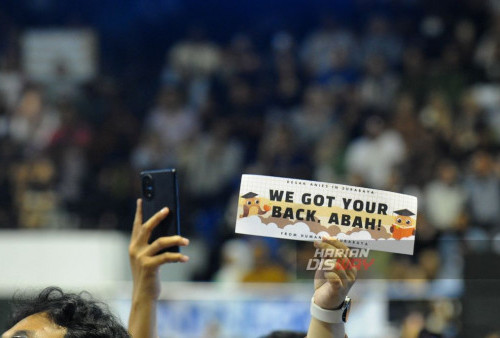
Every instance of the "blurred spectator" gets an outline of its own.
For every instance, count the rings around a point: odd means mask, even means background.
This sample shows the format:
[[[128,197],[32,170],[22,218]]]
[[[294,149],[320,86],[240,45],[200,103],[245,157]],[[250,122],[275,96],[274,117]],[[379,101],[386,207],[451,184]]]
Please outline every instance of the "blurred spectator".
[[[485,111],[480,107],[471,91],[467,91],[461,98],[459,104],[459,111],[454,128],[454,139],[452,143],[457,149],[460,154],[468,154],[476,148],[478,147],[491,149],[493,144],[493,136],[490,130]]]
[[[415,110],[416,106],[413,97],[407,94],[402,94],[398,99],[396,105],[396,109],[393,121],[395,129],[397,129],[404,139],[408,152],[407,157],[402,167],[402,175],[407,185],[416,185],[421,187],[434,177],[434,169],[437,162],[443,155],[442,145],[439,141],[439,136],[428,128],[424,128]]]
[[[192,145],[189,151],[184,154],[183,165],[185,172],[186,181],[185,185],[190,195],[201,203],[210,203],[216,200],[220,200],[230,192],[229,188],[232,183],[233,179],[238,178],[243,162],[243,150],[240,144],[230,137],[230,126],[223,118],[214,122],[210,129],[210,133],[206,133],[199,135]]]
[[[47,147],[53,134],[60,124],[60,120],[59,113],[48,106],[44,100],[40,89],[35,87],[28,87],[23,93],[19,102],[13,113],[10,123],[10,137],[24,148],[26,155],[42,150]]]
[[[409,314],[404,320],[401,330],[401,338],[414,338],[419,336],[419,334],[425,325],[425,319],[421,313],[416,311]]]
[[[13,109],[17,103],[21,95],[24,84],[24,80],[18,68],[16,60],[15,52],[12,50],[3,55],[3,57],[0,56],[0,96],[2,96],[6,106],[9,110]]]
[[[259,155],[258,160],[265,168],[265,172],[270,175],[285,177],[307,178],[311,177],[311,174],[309,162],[310,160],[308,152],[301,147],[298,141],[294,136],[292,129],[285,125],[279,125],[267,130],[259,145]]]
[[[197,108],[201,106],[206,99],[209,88],[209,80],[212,75],[217,72],[221,65],[221,52],[219,47],[207,39],[205,32],[201,27],[194,26],[189,29],[187,38],[182,40],[171,48],[168,54],[168,60],[165,68],[163,72],[163,82],[166,84],[171,83],[176,79],[183,79],[187,85],[187,99],[192,107]]]
[[[146,136],[143,140],[147,143],[140,144],[136,151],[135,158],[137,167],[141,168],[167,166],[174,166],[178,164],[179,156],[195,135],[199,127],[199,122],[197,114],[189,109],[186,104],[184,94],[178,86],[170,85],[163,87],[159,95],[157,104],[146,118],[143,134]],[[156,139],[159,143],[156,149],[161,151],[161,156],[158,157],[159,162],[150,162],[154,158],[146,155],[155,153],[148,147],[154,147]]]
[[[453,131],[451,107],[446,97],[443,93],[436,92],[431,94],[430,94],[424,107],[420,113],[420,119],[423,126],[431,130],[436,134],[438,138],[446,142],[450,142]]]
[[[351,31],[341,26],[330,17],[324,17],[321,27],[305,39],[301,53],[301,57],[306,66],[308,73],[314,78],[318,78],[327,73],[333,69],[346,62],[351,62],[354,60],[346,60],[346,58],[356,52],[355,48],[356,46],[354,36]]]
[[[67,67],[64,63],[60,62],[55,65],[55,74],[54,79],[49,82],[45,84],[46,88],[46,96],[50,102],[54,102],[58,100],[73,100],[77,98],[81,95],[80,87],[78,86],[78,82],[74,79],[68,71]]]
[[[457,44],[457,47],[460,54],[460,58],[465,69],[473,72],[474,78],[479,78],[477,67],[475,67],[474,59],[477,29],[473,22],[463,19],[456,24],[454,31],[454,38]]]
[[[382,16],[373,16],[368,23],[364,37],[360,43],[362,52],[363,59],[367,60],[372,57],[377,55],[389,61],[389,64],[394,66],[400,63],[400,58],[402,50],[402,43],[400,38],[397,34],[395,29],[392,28],[388,19]]]
[[[58,192],[59,198],[62,203],[66,203],[69,208],[74,208],[75,204],[79,202],[82,197],[82,188],[83,180],[87,167],[85,152],[91,141],[92,136],[89,127],[80,118],[76,108],[70,103],[66,102],[61,104],[59,108],[61,119],[59,128],[54,131],[48,146],[48,151],[55,160],[55,163],[58,169]]]
[[[444,299],[434,301],[431,305],[431,311],[427,317],[426,326],[431,333],[438,334],[445,336],[453,336],[457,334],[456,323],[452,322],[457,311],[456,306],[449,300]]]
[[[256,159],[259,142],[262,136],[264,128],[264,109],[260,100],[256,89],[246,77],[236,77],[229,80],[227,86],[227,95],[222,107],[221,115],[227,118],[227,121],[231,127],[231,134],[245,147],[245,163],[254,162]]]
[[[131,160],[133,165],[135,169],[148,168],[155,168],[166,167],[170,164],[165,158],[164,153],[165,151],[162,145],[159,135],[150,133],[146,133],[142,135],[136,148],[134,149]]]
[[[442,48],[440,58],[431,66],[430,71],[429,82],[428,84],[430,89],[435,92],[441,92],[450,103],[454,104],[458,102],[470,77],[470,73],[463,66],[459,51],[456,45],[452,43],[449,43]]]
[[[268,99],[272,109],[276,109],[280,111],[291,109],[300,104],[301,101],[304,82],[304,74],[295,54],[295,42],[290,34],[285,32],[279,32],[274,36],[272,41],[273,55],[272,69],[273,77],[272,81],[273,91]]]
[[[194,79],[207,77],[216,72],[220,64],[220,54],[219,47],[215,44],[207,40],[204,30],[200,27],[190,27],[187,38],[182,40],[171,48],[169,52],[169,63],[173,69],[181,78]]]
[[[2,191],[2,194],[0,194],[0,228],[9,227],[13,227],[17,224],[16,220],[14,199],[10,168],[7,164],[8,159],[3,148],[6,142],[0,141],[0,191]]]
[[[221,266],[214,277],[214,281],[222,283],[238,283],[242,281],[245,275],[247,275],[253,264],[252,260],[253,258],[252,253],[252,249],[248,242],[238,239],[235,239],[225,242],[222,248],[222,253]]]
[[[372,55],[367,58],[365,66],[365,75],[363,79],[360,83],[361,98],[365,105],[380,110],[388,110],[393,102],[396,91],[398,87],[398,79],[387,68],[386,62],[384,57],[376,55]]]
[[[426,60],[422,50],[418,46],[410,45],[405,50],[402,57],[403,67],[402,72],[400,89],[404,92],[408,92],[411,96],[415,98],[417,104],[421,103],[429,90],[428,85],[428,75],[426,67]]]
[[[421,137],[420,129],[422,128],[421,123],[417,118],[415,97],[408,93],[402,93],[395,99],[394,106],[393,123],[394,127],[402,136],[409,149],[413,149],[417,140]]]
[[[10,130],[10,119],[8,115],[8,112],[7,105],[4,99],[4,94],[3,96],[0,92],[0,140],[3,140],[8,138]]]
[[[465,191],[459,183],[459,175],[457,167],[452,162],[444,160],[439,165],[437,169],[437,175],[436,179],[428,183],[425,189],[425,209],[430,223],[440,231],[453,230],[456,226],[458,220],[465,207],[466,197]]]
[[[254,81],[258,79],[262,70],[263,64],[262,57],[255,48],[255,46],[250,36],[243,34],[235,34],[233,37],[229,46],[224,53],[223,62],[224,66],[221,70],[224,77],[230,79],[235,76]]]
[[[480,38],[475,55],[475,60],[478,65],[484,72],[487,79],[491,81],[498,80],[500,77],[500,24],[498,20],[498,12],[492,16],[490,29]]]
[[[387,127],[384,121],[379,116],[372,116],[366,120],[364,132],[365,131],[364,135],[349,145],[346,151],[346,167],[349,172],[359,174],[370,187],[384,189],[387,185],[392,172],[396,167],[404,162],[406,154],[406,150],[401,135],[396,131]]]
[[[274,261],[272,257],[269,249],[265,242],[260,240],[252,241],[252,249],[253,265],[247,273],[243,275],[242,281],[254,283],[258,282],[269,283],[282,283],[288,281],[290,277],[282,265]]]
[[[47,158],[42,157],[29,162],[21,164],[15,169],[15,195],[18,212],[17,210],[19,227],[30,228],[48,228],[61,227],[62,223],[58,213],[59,200],[55,190],[55,184],[56,170],[55,166],[51,160]]]
[[[325,89],[319,86],[311,86],[306,89],[304,96],[303,105],[293,112],[291,118],[291,122],[299,143],[303,145],[309,146],[313,145],[327,133],[329,132],[336,119],[335,112],[335,104],[333,96]]]
[[[491,155],[483,151],[478,150],[471,156],[471,171],[467,176],[465,180],[465,187],[467,191],[467,198],[468,206],[472,220],[473,225],[484,229],[488,232],[498,230],[498,225],[500,213],[500,181],[498,176],[495,172],[494,162]]]
[[[317,143],[314,151],[313,160],[315,170],[313,174],[313,179],[325,182],[334,182],[339,181],[341,177],[345,174],[344,169],[345,135],[339,127],[333,127],[326,133],[323,136]]]

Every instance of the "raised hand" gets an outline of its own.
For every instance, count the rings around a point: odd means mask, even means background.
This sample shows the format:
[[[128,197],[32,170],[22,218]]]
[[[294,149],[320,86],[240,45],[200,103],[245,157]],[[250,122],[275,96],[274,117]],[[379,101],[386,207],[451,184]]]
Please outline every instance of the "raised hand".
[[[142,200],[138,198],[131,239],[129,246],[129,256],[133,279],[133,285],[132,306],[129,321],[129,331],[132,337],[145,338],[157,336],[156,329],[156,302],[160,294],[159,267],[165,263],[182,262],[187,262],[190,258],[180,253],[167,252],[156,254],[162,250],[174,246],[185,246],[189,244],[189,240],[180,236],[161,237],[150,244],[148,242],[154,228],[167,216],[169,211],[167,207],[159,211],[143,224],[142,215]]]

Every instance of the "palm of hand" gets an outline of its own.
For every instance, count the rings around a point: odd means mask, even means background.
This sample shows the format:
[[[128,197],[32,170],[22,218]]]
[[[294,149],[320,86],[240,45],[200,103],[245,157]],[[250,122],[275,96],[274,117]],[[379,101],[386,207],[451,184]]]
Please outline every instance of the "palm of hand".
[[[338,275],[334,276],[335,272],[327,272],[319,270],[316,273],[314,285],[315,289],[314,297],[316,305],[320,306],[321,308],[328,309],[335,309],[340,307],[344,301],[352,284],[343,286],[342,282],[339,278]]]
[[[339,309],[356,279],[357,269],[348,262],[349,258],[349,249],[341,242],[334,238],[323,237],[321,241],[315,242],[315,247],[320,249],[341,250],[343,256],[340,256],[332,270],[317,270],[315,275],[314,288],[315,286],[314,300],[315,304],[324,309]],[[339,264],[339,260],[343,260],[341,262],[347,264]]]

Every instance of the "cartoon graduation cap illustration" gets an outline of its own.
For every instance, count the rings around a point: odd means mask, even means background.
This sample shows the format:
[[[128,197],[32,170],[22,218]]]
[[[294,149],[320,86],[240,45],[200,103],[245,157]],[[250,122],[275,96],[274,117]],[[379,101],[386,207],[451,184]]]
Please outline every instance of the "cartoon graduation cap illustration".
[[[402,238],[411,236],[415,234],[416,225],[415,224],[415,220],[412,216],[416,215],[411,211],[407,209],[402,209],[394,211],[395,216],[394,217],[394,221],[390,228],[390,232],[392,233],[394,239],[398,239],[398,240]]]
[[[253,198],[259,195],[253,192],[249,192],[247,193],[246,194],[241,196],[243,198],[248,199]]]
[[[261,200],[256,193],[252,192],[248,192],[240,197],[244,199],[243,208],[243,214],[239,218],[255,215],[262,215],[270,210],[270,206],[266,205],[260,206],[262,205]]]

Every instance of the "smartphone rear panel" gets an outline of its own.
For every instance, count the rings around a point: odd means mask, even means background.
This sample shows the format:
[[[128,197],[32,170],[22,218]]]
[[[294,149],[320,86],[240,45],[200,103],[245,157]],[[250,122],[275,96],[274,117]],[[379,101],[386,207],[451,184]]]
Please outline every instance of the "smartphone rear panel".
[[[149,241],[151,243],[158,238],[166,236],[180,235],[179,207],[178,202],[178,187],[176,169],[165,169],[161,170],[150,170],[141,172],[142,196],[142,200],[143,222],[145,222],[164,207],[169,207],[169,214],[153,231]],[[179,247],[175,246],[159,252],[179,252]]]

